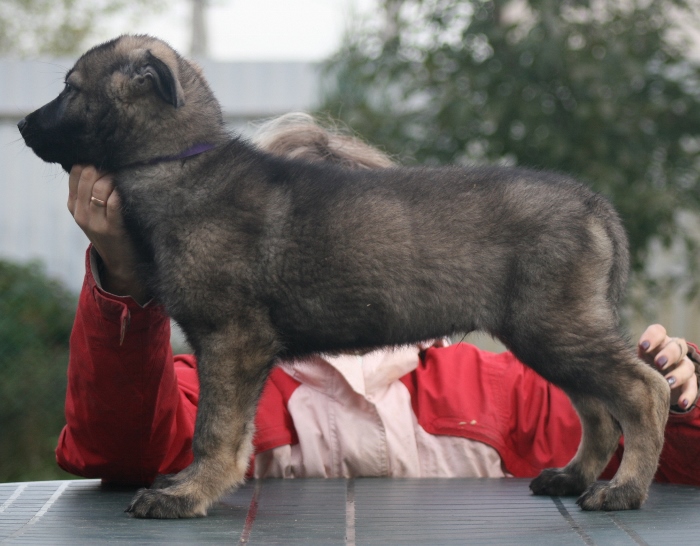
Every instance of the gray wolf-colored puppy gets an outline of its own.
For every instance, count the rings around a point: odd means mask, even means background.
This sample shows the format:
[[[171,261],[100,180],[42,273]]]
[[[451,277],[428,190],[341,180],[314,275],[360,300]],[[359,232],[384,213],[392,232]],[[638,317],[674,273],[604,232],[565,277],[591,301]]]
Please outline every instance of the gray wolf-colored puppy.
[[[151,488],[139,490],[128,510],[135,516],[163,518],[200,516],[227,490],[243,481],[250,455],[256,401],[274,362],[314,353],[404,344],[455,333],[483,330],[503,341],[522,361],[569,394],[582,420],[583,436],[578,452],[566,468],[546,470],[530,484],[535,494],[578,495],[583,510],[637,509],[646,498],[662,446],[671,390],[659,373],[639,360],[620,332],[617,310],[627,277],[628,253],[624,230],[609,202],[580,184],[559,175],[511,168],[399,168],[357,172],[337,166],[277,158],[227,134],[217,102],[199,70],[164,43],[148,36],[123,36],[87,51],[67,73],[65,87],[57,98],[18,123],[23,138],[39,157],[69,170],[75,164],[93,164],[114,174],[127,226],[139,253],[142,270],[152,293],[183,328],[198,357],[201,392],[193,447],[195,462],[177,475],[159,478]],[[626,437],[622,465],[611,483],[595,482],[619,443],[621,431]]]

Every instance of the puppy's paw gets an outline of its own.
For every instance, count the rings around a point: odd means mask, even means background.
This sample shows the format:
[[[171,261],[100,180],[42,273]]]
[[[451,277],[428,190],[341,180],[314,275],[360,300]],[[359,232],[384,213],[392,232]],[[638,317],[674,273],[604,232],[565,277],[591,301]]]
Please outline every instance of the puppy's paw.
[[[135,517],[140,518],[149,518],[170,519],[181,518],[202,517],[206,516],[206,503],[187,495],[176,495],[166,489],[140,489],[136,494],[130,505],[125,511]]]
[[[641,506],[646,499],[646,491],[640,491],[638,488],[628,484],[618,485],[614,485],[604,482],[596,482],[589,487],[577,500],[577,504],[584,510],[591,511],[600,511],[598,510],[611,511],[637,509]]]
[[[588,484],[579,474],[570,472],[565,469],[550,468],[543,470],[537,478],[533,479],[529,486],[534,495],[561,496],[571,496],[580,495],[586,488]]]

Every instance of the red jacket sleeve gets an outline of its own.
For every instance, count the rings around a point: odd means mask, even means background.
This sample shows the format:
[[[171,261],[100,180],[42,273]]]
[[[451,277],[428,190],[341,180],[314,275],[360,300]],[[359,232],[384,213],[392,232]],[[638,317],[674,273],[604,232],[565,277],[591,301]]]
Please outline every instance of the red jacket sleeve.
[[[85,280],[81,293],[72,333],[65,412],[66,424],[60,436],[56,452],[57,462],[66,471],[85,477],[98,477],[109,482],[142,484],[151,482],[158,473],[170,473],[184,468],[192,459],[191,446],[196,410],[198,387],[193,357],[173,358],[170,346],[170,322],[158,306],[148,304],[143,309],[131,298],[108,295],[97,286],[91,271],[88,251]]]
[[[199,392],[196,361],[193,355],[172,355],[170,343],[170,321],[158,305],[139,306],[132,298],[109,295],[98,287],[93,277],[88,250],[85,277],[72,332],[65,414],[67,423],[60,436],[56,452],[57,462],[64,470],[83,477],[100,478],[107,482],[130,484],[150,484],[157,474],[177,473],[193,461],[192,446]],[[298,441],[286,404],[298,383],[280,369],[274,369],[263,391],[256,417],[256,435],[254,441],[256,452]]]

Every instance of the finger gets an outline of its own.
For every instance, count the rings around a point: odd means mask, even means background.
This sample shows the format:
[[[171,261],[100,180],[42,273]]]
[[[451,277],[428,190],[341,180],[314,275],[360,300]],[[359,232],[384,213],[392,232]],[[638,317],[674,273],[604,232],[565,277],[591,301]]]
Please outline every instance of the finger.
[[[678,373],[679,377],[685,377],[686,379],[679,379],[677,388],[672,390],[672,400],[676,399],[679,406],[684,409],[688,409],[694,402],[698,395],[698,381],[695,372],[695,367],[689,358],[684,358],[682,363],[674,373]]]
[[[80,177],[83,170],[85,166],[79,165],[74,165],[70,171],[69,180],[68,202],[67,203],[68,208],[72,215],[74,215],[75,207],[77,196],[77,190]]]
[[[104,208],[106,213],[109,205],[110,198],[114,192],[114,188],[111,176],[106,174],[100,174],[98,178],[93,185],[90,199],[90,203],[93,207]]]
[[[659,370],[664,370],[680,362],[687,355],[687,346],[684,339],[679,338],[667,338],[662,348],[655,357],[654,363]]]
[[[686,388],[679,398],[678,404],[681,408],[685,409],[689,409],[692,405],[697,399],[698,395],[698,385],[697,380],[692,381],[687,384]]]
[[[98,178],[99,178],[97,170],[91,166],[86,166],[81,173],[78,182],[76,199],[78,206],[82,205],[85,206],[89,205],[93,187]]]
[[[109,221],[113,223],[116,221],[121,225],[121,203],[119,195],[117,189],[113,189],[108,198],[107,203],[107,217]]]
[[[653,324],[647,328],[640,338],[639,343],[639,354],[642,356],[652,353],[660,347],[661,347],[666,339],[667,335],[666,329],[661,324]]]
[[[108,200],[114,189],[113,182],[111,176],[105,174],[96,180],[93,186],[91,196],[92,196],[106,203]]]
[[[687,343],[685,339],[676,337],[671,339],[677,347],[679,352],[679,362],[683,358],[687,356],[689,351]]]
[[[668,382],[672,389],[679,389],[694,378],[695,380],[695,369],[693,364],[688,358],[684,358],[677,364],[670,367],[668,372],[664,376]]]
[[[90,225],[95,219],[94,215],[96,207],[91,204],[91,200],[93,187],[99,176],[97,170],[91,166],[85,166],[81,172],[77,183],[76,196],[74,210],[74,217],[79,226],[84,229]]]

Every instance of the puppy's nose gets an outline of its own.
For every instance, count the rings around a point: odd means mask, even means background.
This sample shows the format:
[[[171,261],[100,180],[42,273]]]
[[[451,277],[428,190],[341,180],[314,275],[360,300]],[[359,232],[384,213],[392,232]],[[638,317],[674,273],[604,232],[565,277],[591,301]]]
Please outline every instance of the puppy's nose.
[[[21,133],[26,126],[27,125],[27,121],[26,118],[24,118],[18,122],[17,125],[18,128],[20,132]]]

